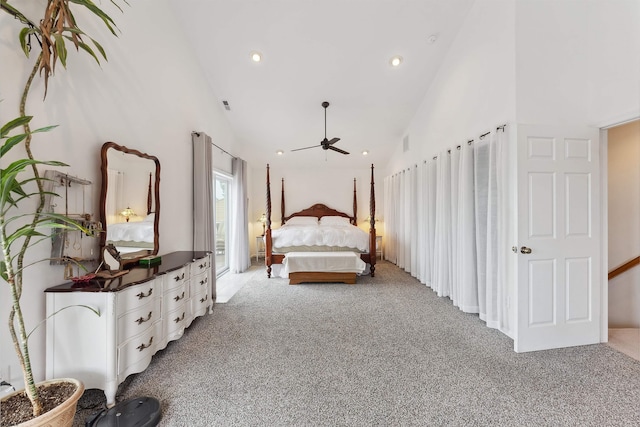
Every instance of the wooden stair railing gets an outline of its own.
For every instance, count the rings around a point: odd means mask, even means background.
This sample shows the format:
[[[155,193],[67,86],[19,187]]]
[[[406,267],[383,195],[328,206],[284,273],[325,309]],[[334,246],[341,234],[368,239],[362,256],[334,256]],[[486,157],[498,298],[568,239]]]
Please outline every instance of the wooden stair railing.
[[[608,280],[610,280],[617,276],[638,265],[640,265],[640,256],[639,256],[635,258],[610,271],[608,274]]]

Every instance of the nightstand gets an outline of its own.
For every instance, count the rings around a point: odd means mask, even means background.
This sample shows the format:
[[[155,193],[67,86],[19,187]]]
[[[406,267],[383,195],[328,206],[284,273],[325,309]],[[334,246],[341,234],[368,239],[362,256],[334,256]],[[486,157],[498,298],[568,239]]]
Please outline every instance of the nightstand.
[[[383,252],[382,235],[376,235],[376,256],[378,256],[382,261],[383,257]]]
[[[256,236],[256,261],[260,261],[259,260],[260,257],[264,258],[265,256],[265,244],[263,238],[265,236]]]

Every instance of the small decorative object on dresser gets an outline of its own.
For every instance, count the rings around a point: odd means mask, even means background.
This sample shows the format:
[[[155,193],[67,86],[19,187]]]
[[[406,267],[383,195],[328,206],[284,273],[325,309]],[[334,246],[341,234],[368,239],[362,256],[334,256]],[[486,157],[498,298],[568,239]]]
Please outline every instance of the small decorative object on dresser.
[[[47,333],[47,348],[46,371],[47,377],[72,377],[81,380],[87,388],[95,388],[104,390],[109,408],[114,405],[117,387],[130,374],[142,372],[149,364],[154,353],[165,348],[168,342],[180,338],[193,319],[212,311],[215,300],[215,284],[211,269],[211,253],[184,251],[162,255],[162,264],[131,267],[128,273],[112,279],[94,279],[79,286],[69,283],[46,289]],[[72,308],[53,314],[68,306],[89,306],[101,313],[100,318],[87,309]]]

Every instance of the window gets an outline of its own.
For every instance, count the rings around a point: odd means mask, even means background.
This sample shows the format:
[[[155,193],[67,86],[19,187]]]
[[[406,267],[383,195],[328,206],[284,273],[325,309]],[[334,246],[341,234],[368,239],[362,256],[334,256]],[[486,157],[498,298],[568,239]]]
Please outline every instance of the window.
[[[231,181],[230,178],[222,174],[214,173],[214,198],[215,244],[216,270],[216,275],[218,276],[229,270],[229,205],[229,193]]]

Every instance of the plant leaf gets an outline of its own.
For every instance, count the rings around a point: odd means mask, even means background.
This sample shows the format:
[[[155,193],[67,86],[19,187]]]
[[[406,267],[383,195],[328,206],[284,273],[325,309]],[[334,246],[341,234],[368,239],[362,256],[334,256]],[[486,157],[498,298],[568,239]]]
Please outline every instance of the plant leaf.
[[[50,125],[52,126],[48,126],[40,128],[39,128],[30,132],[31,134],[36,133],[47,132],[59,126],[57,125]]]
[[[105,60],[108,60],[107,57],[106,53],[104,49],[101,45],[101,44],[96,41],[95,39],[91,38],[90,38],[92,42]]]
[[[4,125],[0,129],[0,138],[6,138],[9,132],[14,129],[18,127],[24,126],[25,124],[29,123],[33,116],[21,116],[12,120]]]
[[[117,35],[114,29],[115,25],[114,21],[103,11],[95,5],[92,1],[88,0],[69,0],[69,2],[85,6],[88,9],[102,20],[107,27],[114,36],[118,36]]]
[[[53,34],[55,40],[55,44],[56,52],[60,61],[65,69],[66,67],[67,50],[65,44],[64,39],[60,34]],[[54,65],[55,67],[55,63],[54,61]]]
[[[14,146],[21,142],[25,139],[27,138],[27,134],[21,134],[8,138],[6,141],[0,149],[0,157],[2,157]]]
[[[6,281],[8,282],[8,275],[6,265],[4,261],[0,261],[0,277],[1,277]]]
[[[30,27],[25,27],[20,31],[19,35],[19,39],[21,47],[27,58],[28,58],[30,53],[29,46],[27,41],[29,36],[36,33],[36,31]]]
[[[100,62],[98,58],[92,49],[85,43],[81,41],[77,41],[77,46],[81,48],[91,55],[96,61],[99,65],[101,63]],[[64,37],[67,38],[67,39],[73,41],[72,37],[66,36]]]

